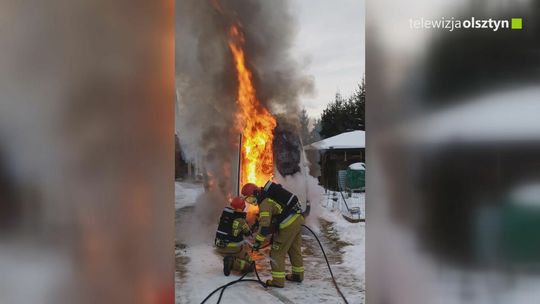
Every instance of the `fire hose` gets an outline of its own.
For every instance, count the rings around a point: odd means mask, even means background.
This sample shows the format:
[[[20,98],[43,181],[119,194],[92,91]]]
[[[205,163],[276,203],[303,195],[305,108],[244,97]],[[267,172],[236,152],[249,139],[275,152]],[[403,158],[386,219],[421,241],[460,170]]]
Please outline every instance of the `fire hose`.
[[[305,228],[309,231],[310,231],[317,241],[320,247],[324,257],[334,285],[339,294],[342,298],[346,304],[348,304],[348,302],[344,295],[339,288],[339,287],[336,281],[331,268],[327,257],[321,242],[312,229],[305,225],[301,225]]]
[[[217,288],[208,295],[201,303],[202,304],[203,304],[214,294],[218,291],[221,290],[218,300],[218,304],[220,303],[224,292],[226,288],[237,283],[242,282],[255,282],[261,284],[266,290],[267,286],[260,278],[257,271],[255,262],[254,260],[251,264],[253,268],[256,275],[257,279],[244,279],[244,277],[248,274],[247,272],[244,274],[238,279],[230,282]]]
[[[248,273],[243,274],[239,279],[232,281],[217,288],[208,295],[200,304],[203,304],[210,298],[218,291],[221,290],[218,300],[217,304],[220,303],[224,292],[226,288],[237,283],[242,282],[254,282],[259,284],[266,289],[268,285],[261,280],[257,271],[255,261],[251,264],[254,270],[257,279],[243,279]],[[305,228],[314,236],[317,241],[322,252],[324,257],[334,285],[338,293],[343,300],[347,304],[349,303],[339,288],[333,273],[329,262],[322,244],[317,236],[313,230],[305,225],[301,225]]]

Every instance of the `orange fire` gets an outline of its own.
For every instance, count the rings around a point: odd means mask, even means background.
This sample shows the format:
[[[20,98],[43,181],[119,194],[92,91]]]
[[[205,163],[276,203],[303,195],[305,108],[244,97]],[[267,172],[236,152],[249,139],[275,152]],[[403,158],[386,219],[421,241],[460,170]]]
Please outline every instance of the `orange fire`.
[[[252,73],[247,64],[244,49],[244,38],[237,24],[231,26],[229,33],[228,45],[233,56],[237,73],[238,88],[237,95],[238,111],[236,115],[236,126],[243,136],[242,139],[241,175],[240,180],[242,185],[249,182],[261,186],[273,177],[273,154],[272,149],[273,135],[273,131],[276,126],[276,121],[272,114],[263,106],[257,97],[256,90],[253,83]]]
[[[261,103],[257,97],[256,90],[253,83],[252,73],[246,63],[246,59],[244,51],[244,38],[237,25],[232,25],[229,31],[229,39],[228,44],[234,59],[237,75],[238,86],[237,95],[238,111],[236,114],[236,126],[238,131],[242,133],[240,182],[242,186],[246,183],[252,183],[261,186],[273,177],[273,154],[272,150],[273,136],[273,131],[276,126],[276,120],[272,115]],[[253,205],[247,205],[247,219],[249,223],[253,223],[258,213],[258,207]]]

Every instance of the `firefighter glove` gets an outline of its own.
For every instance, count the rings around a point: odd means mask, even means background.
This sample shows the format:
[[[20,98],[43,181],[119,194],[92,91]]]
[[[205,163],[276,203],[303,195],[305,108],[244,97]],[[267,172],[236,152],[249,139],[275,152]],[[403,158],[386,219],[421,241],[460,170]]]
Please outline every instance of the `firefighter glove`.
[[[261,246],[261,242],[257,241],[255,241],[252,247],[252,248],[254,251],[258,251],[259,250]]]

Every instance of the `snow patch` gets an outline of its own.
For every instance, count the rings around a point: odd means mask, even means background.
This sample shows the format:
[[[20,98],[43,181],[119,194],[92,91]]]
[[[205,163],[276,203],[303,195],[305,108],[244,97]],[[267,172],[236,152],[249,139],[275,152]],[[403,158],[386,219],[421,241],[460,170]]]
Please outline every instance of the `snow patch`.
[[[365,170],[366,168],[365,169],[365,164],[361,162],[357,162],[359,163],[354,163],[350,165],[349,164],[349,169],[354,170]]]
[[[325,220],[333,223],[333,227],[339,236],[340,240],[345,242],[351,244],[345,248],[344,256],[344,263],[351,265],[358,280],[362,282],[363,287],[365,287],[365,222],[353,223],[349,222],[343,218],[342,213],[346,210],[343,205],[342,198],[339,194],[333,192],[329,191],[321,201],[321,205],[326,207],[321,209],[325,212],[320,213],[320,217]],[[352,193],[352,199],[358,202],[362,217],[365,217],[365,193]],[[335,194],[337,194],[338,200],[338,206],[328,204],[328,200]]]
[[[191,206],[195,204],[197,198],[200,194],[204,192],[204,188],[200,184],[196,184],[183,182],[175,182],[175,209],[179,209],[187,206]]]

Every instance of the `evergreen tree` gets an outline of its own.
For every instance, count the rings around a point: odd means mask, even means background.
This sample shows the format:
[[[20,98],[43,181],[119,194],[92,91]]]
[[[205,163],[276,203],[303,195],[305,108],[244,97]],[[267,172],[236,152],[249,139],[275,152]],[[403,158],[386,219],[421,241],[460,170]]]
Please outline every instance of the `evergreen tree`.
[[[364,78],[354,93],[347,99],[343,98],[340,93],[336,93],[334,101],[329,104],[323,112],[320,120],[321,126],[320,134],[322,138],[326,138],[340,134],[344,132],[356,130],[365,130],[365,96],[366,94]]]
[[[321,123],[321,119],[315,119],[314,121],[314,125],[309,135],[309,138],[308,143],[313,143],[318,141],[321,140],[321,136],[320,133],[322,129]]]
[[[300,136],[302,141],[304,145],[310,143],[309,141],[310,133],[309,129],[310,119],[305,108],[303,108],[300,113],[299,115],[300,129]]]

